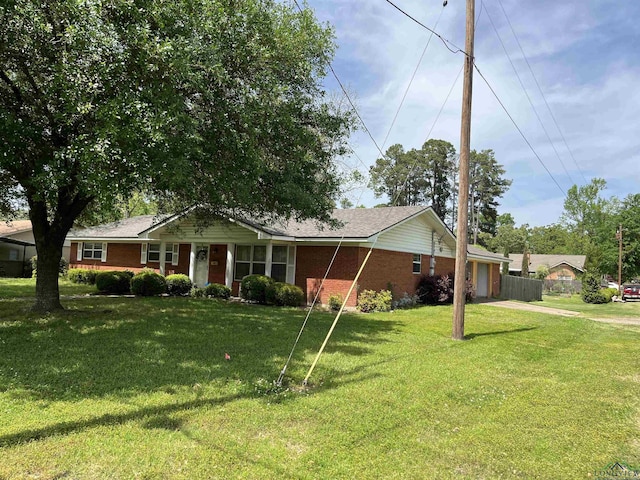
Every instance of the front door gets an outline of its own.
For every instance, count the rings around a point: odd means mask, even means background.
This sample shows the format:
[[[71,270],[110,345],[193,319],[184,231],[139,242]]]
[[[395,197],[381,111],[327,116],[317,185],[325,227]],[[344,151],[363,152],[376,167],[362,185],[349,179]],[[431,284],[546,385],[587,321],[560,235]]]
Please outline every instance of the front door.
[[[485,298],[489,296],[488,283],[489,279],[488,270],[488,265],[480,262],[477,266],[477,285],[476,296],[481,298]]]
[[[196,259],[194,277],[194,281],[195,285],[201,288],[205,286],[208,282],[209,253],[209,245],[197,245],[196,250]]]

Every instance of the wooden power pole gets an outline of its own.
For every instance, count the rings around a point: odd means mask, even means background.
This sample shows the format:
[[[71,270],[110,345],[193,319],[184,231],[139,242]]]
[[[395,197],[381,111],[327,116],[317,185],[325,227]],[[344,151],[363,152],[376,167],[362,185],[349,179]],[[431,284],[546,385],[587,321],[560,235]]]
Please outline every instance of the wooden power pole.
[[[464,74],[462,109],[460,150],[458,207],[456,237],[456,255],[452,338],[458,340],[464,340],[464,325],[466,286],[466,273],[468,238],[468,208],[469,186],[469,168],[471,121],[472,93],[474,42],[475,0],[466,0],[466,32]]]

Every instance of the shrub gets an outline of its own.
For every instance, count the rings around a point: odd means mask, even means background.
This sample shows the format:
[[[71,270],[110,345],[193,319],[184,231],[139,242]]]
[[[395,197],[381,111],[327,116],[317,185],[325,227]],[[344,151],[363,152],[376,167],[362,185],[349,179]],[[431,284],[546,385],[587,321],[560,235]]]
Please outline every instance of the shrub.
[[[204,289],[193,286],[190,290],[189,295],[194,298],[203,298],[205,295]]]
[[[273,304],[279,306],[300,306],[304,300],[304,293],[300,287],[290,284],[282,282],[272,282],[267,287],[265,293],[266,303]]]
[[[344,300],[341,294],[334,294],[329,296],[328,303],[329,306],[332,311],[339,311],[342,306]]]
[[[266,294],[267,287],[274,282],[273,279],[264,275],[250,275],[241,280],[240,291],[240,296],[244,299],[263,304],[267,303]]]
[[[95,277],[95,283],[98,291],[105,293],[120,294],[128,293],[130,290],[130,281],[133,276],[132,272],[126,271],[99,271]]]
[[[612,297],[616,295],[619,295],[619,291],[617,289],[613,288],[606,288],[601,290],[601,294],[604,296],[605,302],[606,303],[608,303],[612,301]]]
[[[419,278],[416,288],[416,293],[419,303],[430,305],[443,304],[448,304],[453,303],[455,278],[452,273],[447,275],[424,275]],[[476,296],[471,281],[465,281],[465,301],[470,302]]]
[[[69,269],[67,276],[72,283],[83,284],[87,284],[91,285],[95,284],[96,276],[99,271],[92,269]]]
[[[231,295],[231,289],[224,285],[216,283],[211,283],[206,286],[203,290],[203,295],[207,297],[216,298],[229,299]]]
[[[184,296],[189,294],[192,287],[192,283],[190,279],[187,275],[181,274],[173,274],[167,276],[165,280],[166,281],[167,289],[168,294],[174,296]]]
[[[392,303],[392,309],[406,309],[414,307],[418,302],[418,295],[410,295],[406,292],[404,292],[403,296],[399,299],[393,302]]]
[[[152,296],[161,294],[166,292],[166,282],[165,277],[149,269],[145,269],[132,277],[131,282],[131,292],[136,295],[145,296]]]
[[[584,273],[582,281],[582,290],[581,295],[584,302],[587,303],[598,304],[607,303],[605,296],[601,291],[600,284],[600,280],[598,276],[592,273]]]
[[[358,295],[357,306],[358,310],[365,313],[374,312],[382,312],[391,310],[392,297],[391,292],[387,290],[383,290],[379,292],[376,292],[372,290],[365,290]]]

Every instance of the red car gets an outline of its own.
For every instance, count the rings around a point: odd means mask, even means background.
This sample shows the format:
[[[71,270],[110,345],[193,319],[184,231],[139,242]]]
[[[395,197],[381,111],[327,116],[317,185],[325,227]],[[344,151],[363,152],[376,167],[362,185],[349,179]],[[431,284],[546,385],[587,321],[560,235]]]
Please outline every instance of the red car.
[[[622,300],[636,299],[640,299],[640,284],[628,284],[623,286]]]

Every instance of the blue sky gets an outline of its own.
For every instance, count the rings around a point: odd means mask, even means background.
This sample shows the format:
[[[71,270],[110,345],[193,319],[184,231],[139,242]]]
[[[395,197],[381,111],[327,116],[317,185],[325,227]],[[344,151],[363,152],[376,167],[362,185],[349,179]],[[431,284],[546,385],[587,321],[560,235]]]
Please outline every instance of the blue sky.
[[[640,193],[640,133],[637,128],[640,111],[640,0],[571,0],[556,1],[476,0],[476,14],[480,13],[475,42],[476,63],[551,174],[552,178],[529,148],[482,79],[475,73],[472,122],[472,149],[493,149],[513,184],[499,206],[499,213],[511,213],[518,224],[547,225],[558,221],[563,209],[564,194],[572,184],[582,185],[597,176],[607,180],[606,197]],[[334,26],[337,46],[333,67],[355,101],[357,108],[378,144],[382,144],[430,33],[400,13],[384,0],[308,0],[318,19]],[[458,79],[446,104],[445,99],[463,64],[463,54],[451,54],[436,37],[432,38],[384,149],[397,142],[407,149],[421,147],[443,104],[444,108],[430,137],[448,140],[459,150],[462,77]],[[429,27],[435,27],[442,36],[460,47],[464,46],[465,0],[450,0],[445,8],[440,0],[398,0],[394,3]],[[343,161],[363,172],[381,155],[364,131],[358,131],[350,140],[355,154]],[[351,200],[371,206],[386,200],[374,198],[372,191],[358,189],[349,193]],[[570,150],[563,140],[528,67],[527,59]],[[499,34],[526,89],[522,88],[495,31]],[[325,86],[334,92],[339,87],[328,77]],[[507,19],[511,24],[527,58],[522,55]],[[525,89],[542,121],[542,127],[525,93]]]

